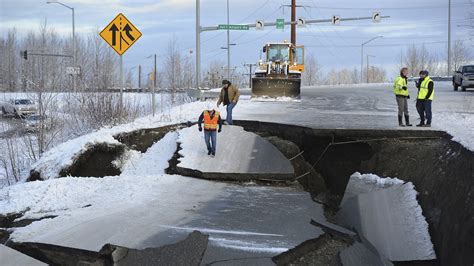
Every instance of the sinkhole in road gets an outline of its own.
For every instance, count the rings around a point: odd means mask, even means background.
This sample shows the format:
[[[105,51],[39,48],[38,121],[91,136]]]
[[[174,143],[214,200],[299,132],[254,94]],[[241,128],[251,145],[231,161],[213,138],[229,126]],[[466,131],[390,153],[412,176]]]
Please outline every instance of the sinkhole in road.
[[[301,126],[253,121],[235,121],[236,125],[241,126],[247,131],[256,133],[277,147],[292,163],[295,170],[295,178],[312,197],[315,201],[325,204],[327,220],[336,212],[350,177],[355,172],[375,174],[382,177],[395,177],[414,184],[419,193],[417,198],[429,226],[429,231],[438,259],[427,264],[456,265],[464,265],[474,262],[474,244],[472,240],[474,236],[474,153],[453,140],[446,132],[422,130],[315,129]],[[64,174],[75,176],[99,176],[120,174],[120,170],[113,167],[112,162],[120,156],[126,148],[144,152],[167,133],[192,125],[187,123],[152,129],[144,129],[114,136],[123,145],[111,146],[97,146],[85,152],[83,158],[79,156],[77,163],[65,170]],[[294,259],[305,261],[305,255],[310,262],[313,256],[304,250],[316,249],[324,243],[332,243],[342,249],[348,245],[331,237],[328,241],[322,239],[302,244],[301,252],[296,251],[278,256],[276,262],[290,262]],[[166,172],[170,174],[177,174],[176,167],[179,157],[177,143],[177,150],[174,157],[169,161],[170,165]],[[188,176],[201,177],[190,172]],[[102,163],[97,163],[97,158],[101,158]]]
[[[328,219],[340,203],[350,176],[355,172],[371,173],[384,177],[395,177],[414,184],[419,193],[417,198],[429,226],[429,231],[438,259],[432,264],[451,265],[465,265],[474,262],[474,244],[472,240],[474,236],[474,153],[468,150],[458,143],[451,140],[451,136],[444,132],[421,130],[375,130],[315,129],[299,126],[251,121],[237,121],[235,124],[264,137],[276,137],[297,145],[305,162],[313,167],[315,174],[322,177],[331,197],[326,202]],[[305,169],[299,169],[300,184],[316,199],[321,191],[321,185],[313,175],[304,175]]]

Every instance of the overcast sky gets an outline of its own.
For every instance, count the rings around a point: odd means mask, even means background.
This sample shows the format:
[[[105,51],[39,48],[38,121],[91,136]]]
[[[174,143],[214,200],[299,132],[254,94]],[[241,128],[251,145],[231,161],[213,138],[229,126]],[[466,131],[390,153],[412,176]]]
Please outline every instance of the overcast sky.
[[[366,52],[377,57],[371,59],[371,64],[384,67],[388,70],[389,76],[398,74],[394,67],[398,62],[397,55],[409,44],[414,43],[418,45],[424,43],[429,50],[445,58],[447,42],[447,10],[448,0],[360,0],[298,0],[297,4],[303,6],[298,8],[297,16],[309,19],[318,19],[329,18],[333,15],[344,17],[370,16],[374,10],[391,17],[375,24],[371,21],[343,22],[338,26],[325,23],[298,28],[297,42],[306,46],[306,51],[315,56],[325,71],[347,67],[360,67],[360,44],[373,37],[380,35],[385,36],[372,42],[365,48]],[[178,39],[180,48],[188,53],[195,48],[195,0],[63,0],[62,2],[75,8],[76,12],[76,29],[79,34],[86,35],[103,28],[121,11],[143,34],[140,40],[125,53],[124,60],[127,67],[138,65],[151,66],[151,60],[144,58],[154,53],[162,55],[169,40],[174,36]],[[1,34],[5,34],[7,29],[15,27],[19,34],[25,34],[29,31],[38,29],[40,23],[46,18],[48,24],[65,36],[71,35],[71,12],[62,6],[35,0],[0,0],[0,26]],[[267,42],[288,40],[290,32],[287,26],[284,31],[267,26],[263,31],[231,31],[231,42],[237,44],[232,50],[232,65],[241,67],[244,62],[253,63],[257,61],[263,44]],[[289,21],[290,14],[289,9],[281,6],[289,4],[291,0],[230,0],[230,24],[253,23],[258,19],[273,23],[278,17]],[[452,0],[452,25],[453,39],[465,40],[468,45],[472,46],[471,36],[474,32],[467,27],[456,26],[472,24],[468,17],[470,11],[474,12],[474,0]],[[226,35],[223,30],[202,33],[202,63],[204,68],[211,61],[218,59],[226,62],[226,51],[219,48],[226,45]],[[201,0],[201,14],[202,26],[224,24],[226,20],[226,0]]]

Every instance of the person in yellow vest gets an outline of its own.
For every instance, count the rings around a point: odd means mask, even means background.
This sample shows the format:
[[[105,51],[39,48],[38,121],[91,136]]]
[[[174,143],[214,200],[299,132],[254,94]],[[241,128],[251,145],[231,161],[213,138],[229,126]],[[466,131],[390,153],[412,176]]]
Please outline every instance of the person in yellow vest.
[[[212,105],[208,105],[206,110],[202,112],[198,120],[198,128],[200,132],[203,130],[202,124],[204,124],[204,137],[208,152],[211,157],[214,157],[216,153],[217,136],[217,132],[221,133],[222,129],[222,120],[219,112],[213,109]]]
[[[416,105],[420,118],[420,124],[417,125],[417,127],[431,127],[432,117],[432,102],[434,95],[434,82],[429,76],[428,71],[424,70],[420,72],[420,78],[417,84],[418,90],[418,95]],[[425,117],[426,119],[426,125],[425,122]]]
[[[396,97],[398,108],[398,120],[399,126],[404,127],[403,121],[403,117],[405,118],[406,126],[412,126],[409,121],[408,104],[407,99],[410,99],[407,82],[408,68],[405,67],[400,70],[400,76],[396,78],[394,83],[393,90]]]

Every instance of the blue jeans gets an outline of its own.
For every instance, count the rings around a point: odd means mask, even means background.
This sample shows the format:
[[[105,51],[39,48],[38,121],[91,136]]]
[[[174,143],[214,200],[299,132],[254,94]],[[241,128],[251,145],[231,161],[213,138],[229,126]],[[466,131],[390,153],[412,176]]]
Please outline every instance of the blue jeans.
[[[431,124],[432,118],[432,101],[430,100],[418,100],[416,104],[417,110],[419,114],[422,125],[425,121],[425,116],[427,124]]]
[[[216,153],[216,147],[217,135],[217,131],[214,131],[204,130],[204,135],[205,141],[208,151],[214,154]]]
[[[229,103],[226,107],[227,115],[226,120],[229,125],[233,125],[232,115],[232,111],[235,106],[236,106],[236,103]]]

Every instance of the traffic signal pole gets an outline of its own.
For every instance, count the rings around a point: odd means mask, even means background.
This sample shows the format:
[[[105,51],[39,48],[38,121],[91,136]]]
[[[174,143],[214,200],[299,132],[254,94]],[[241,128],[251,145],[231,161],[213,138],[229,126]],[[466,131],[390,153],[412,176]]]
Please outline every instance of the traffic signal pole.
[[[195,66],[196,74],[196,88],[199,88],[200,83],[201,63],[201,49],[200,38],[202,32],[219,30],[218,25],[212,26],[202,27],[200,24],[200,0],[196,0],[196,68]],[[284,25],[291,25],[291,42],[296,45],[296,28],[297,24],[296,17],[296,0],[292,0],[291,7],[291,21],[284,22]],[[371,15],[366,17],[340,18],[339,22],[348,21],[371,20],[374,18]],[[314,20],[306,20],[306,24],[312,24],[325,23],[332,22],[332,19],[316,19]],[[238,25],[248,26],[248,28],[255,28],[257,23],[247,23],[245,24],[240,24]],[[276,22],[266,22],[264,27],[276,26]],[[229,39],[228,41],[227,52],[229,53],[230,48]],[[385,18],[390,18],[390,16],[380,16],[380,19]],[[230,62],[227,68],[230,70]],[[227,21],[227,26],[229,23],[229,18]],[[229,63],[231,58],[228,58]],[[229,28],[226,30],[229,31]]]

